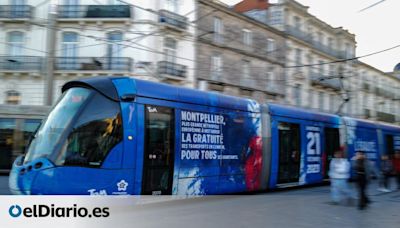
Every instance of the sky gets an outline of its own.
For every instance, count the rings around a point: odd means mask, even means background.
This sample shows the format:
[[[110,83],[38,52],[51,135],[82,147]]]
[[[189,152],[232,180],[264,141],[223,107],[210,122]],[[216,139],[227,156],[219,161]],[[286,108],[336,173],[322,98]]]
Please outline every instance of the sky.
[[[302,4],[309,7],[308,12],[334,27],[341,27],[356,35],[357,48],[356,49],[356,56],[361,56],[393,47],[400,44],[400,1],[398,0],[387,0],[361,12],[359,11],[382,0],[296,0]],[[398,48],[365,58],[360,58],[360,60],[376,68],[385,72],[391,72],[395,65],[400,62],[400,46]],[[221,0],[230,5],[235,4],[241,0]],[[275,2],[272,0],[269,2]]]

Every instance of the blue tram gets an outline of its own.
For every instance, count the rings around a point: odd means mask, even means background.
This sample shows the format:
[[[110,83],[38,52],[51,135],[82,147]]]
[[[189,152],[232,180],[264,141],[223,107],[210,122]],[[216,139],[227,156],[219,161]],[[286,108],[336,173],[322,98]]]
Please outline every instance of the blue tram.
[[[37,132],[25,155],[17,158],[10,173],[9,184],[11,191],[16,194],[80,194],[103,195],[146,194],[200,195],[255,191],[295,185],[304,185],[322,182],[326,178],[329,161],[334,151],[346,144],[348,148],[350,157],[357,150],[364,150],[379,163],[379,154],[392,153],[400,147],[400,127],[385,125],[275,104],[261,105],[251,100],[123,77],[101,77],[71,81],[63,86],[63,94]]]

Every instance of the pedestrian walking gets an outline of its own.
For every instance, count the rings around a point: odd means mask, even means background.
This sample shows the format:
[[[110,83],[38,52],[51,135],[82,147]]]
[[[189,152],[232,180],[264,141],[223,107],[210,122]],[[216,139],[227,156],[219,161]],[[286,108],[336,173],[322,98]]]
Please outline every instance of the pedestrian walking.
[[[393,162],[395,175],[396,175],[397,183],[397,189],[399,189],[400,191],[400,152],[399,150],[397,151],[396,152],[394,156]]]
[[[381,156],[380,177],[380,187],[377,189],[384,192],[390,192],[389,187],[389,180],[390,176],[392,173],[393,169],[393,165],[391,160],[390,160],[388,155],[383,155]]]
[[[333,204],[338,204],[345,200],[350,203],[352,199],[350,189],[348,185],[348,180],[350,176],[350,163],[344,156],[343,152],[339,150],[334,153],[334,157],[331,161],[329,167],[329,175],[331,183],[331,198]]]
[[[365,155],[362,151],[357,151],[353,161],[353,166],[355,173],[356,177],[356,181],[359,192],[359,199],[358,208],[361,210],[365,209],[370,201],[368,197],[367,198],[366,189],[367,187],[370,169],[370,165]]]

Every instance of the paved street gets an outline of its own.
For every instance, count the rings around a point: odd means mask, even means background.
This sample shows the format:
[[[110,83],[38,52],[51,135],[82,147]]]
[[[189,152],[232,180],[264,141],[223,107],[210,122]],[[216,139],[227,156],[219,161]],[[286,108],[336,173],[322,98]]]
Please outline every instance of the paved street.
[[[121,221],[118,227],[129,227],[133,224],[143,227],[167,227],[187,227],[189,223],[191,227],[336,227],[361,227],[366,228],[371,227],[390,227],[397,228],[400,223],[400,191],[395,191],[396,184],[392,184],[393,191],[389,193],[382,193],[377,191],[377,186],[376,182],[369,187],[369,195],[373,202],[367,210],[359,211],[355,206],[335,205],[329,205],[329,186],[295,189],[251,195],[214,196],[163,202],[151,202],[140,206],[124,205],[113,209],[113,221]],[[7,193],[7,176],[0,176],[1,194]],[[99,223],[97,227],[105,227],[106,223]]]
[[[255,195],[214,197],[204,199],[186,200],[179,202],[159,203],[147,205],[143,207],[125,211],[120,213],[128,213],[133,214],[130,218],[132,222],[148,227],[158,227],[162,224],[168,227],[182,227],[186,224],[190,224],[190,227],[305,227],[338,227],[342,228],[349,227],[361,227],[365,228],[388,227],[398,228],[400,223],[400,190],[382,194],[376,191],[376,184],[370,189],[372,204],[366,211],[360,211],[354,206],[334,206],[329,204],[329,186],[275,192]],[[129,226],[121,224],[123,228]],[[156,214],[158,219],[153,219]],[[125,219],[126,224],[130,224]]]

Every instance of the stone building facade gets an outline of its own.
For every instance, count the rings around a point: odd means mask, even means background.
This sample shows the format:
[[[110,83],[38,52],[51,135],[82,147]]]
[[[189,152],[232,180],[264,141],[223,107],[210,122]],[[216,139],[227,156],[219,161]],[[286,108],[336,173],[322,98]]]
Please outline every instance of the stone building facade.
[[[207,90],[216,91],[232,95],[252,98],[262,102],[268,101],[283,102],[284,98],[285,77],[283,73],[284,59],[284,49],[285,49],[283,33],[271,27],[236,12],[221,3],[216,3],[212,1],[198,0],[197,3],[198,14],[197,27],[197,42],[196,57],[197,63],[196,72],[197,84],[200,89]]]
[[[286,103],[297,106],[362,118],[367,118],[389,122],[399,122],[400,118],[399,109],[400,111],[399,100],[395,97],[399,96],[400,90],[390,88],[398,88],[399,78],[383,72],[356,59],[356,46],[355,35],[341,27],[333,27],[308,12],[309,7],[305,6],[294,0],[280,0],[273,4],[267,1],[268,9],[261,9],[257,7],[250,9],[244,5],[255,5],[253,0],[245,0],[239,3],[241,7],[248,10],[242,14],[273,27],[285,34],[285,60],[284,73],[286,78],[285,97]],[[373,89],[368,89],[368,80],[377,82]],[[395,117],[391,113],[397,113]]]
[[[163,1],[151,0],[124,1],[132,4],[125,4],[115,0],[74,0],[44,1],[40,5],[38,0],[1,0],[0,8],[0,104],[43,105],[45,100],[47,56],[48,50],[48,32],[55,31],[54,82],[53,103],[60,94],[60,87],[67,81],[82,77],[103,76],[127,76],[156,81],[164,82],[189,87],[194,87],[195,50],[194,39],[195,26],[191,23],[196,17],[195,0],[167,0]],[[50,20],[48,17],[50,8],[56,12],[55,25],[49,27]]]

